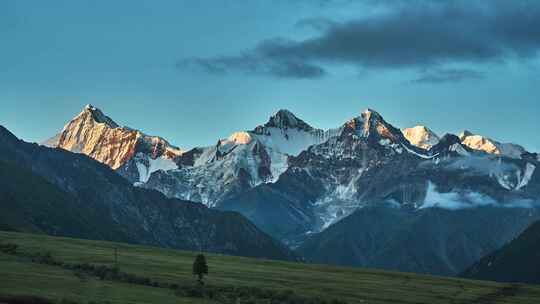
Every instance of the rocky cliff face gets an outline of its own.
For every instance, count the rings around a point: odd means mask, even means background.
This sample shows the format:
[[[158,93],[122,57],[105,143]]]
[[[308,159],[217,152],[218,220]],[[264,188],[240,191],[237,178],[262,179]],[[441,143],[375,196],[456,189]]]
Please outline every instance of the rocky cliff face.
[[[146,135],[140,131],[120,126],[100,110],[88,104],[81,113],[68,122],[59,134],[45,142],[47,146],[61,148],[72,152],[85,154],[115,170],[121,168],[123,173],[132,181],[146,181],[152,172],[162,169],[167,170],[177,168],[173,160],[181,155],[183,151],[171,145],[161,137]],[[122,167],[131,161],[132,166],[131,170]]]

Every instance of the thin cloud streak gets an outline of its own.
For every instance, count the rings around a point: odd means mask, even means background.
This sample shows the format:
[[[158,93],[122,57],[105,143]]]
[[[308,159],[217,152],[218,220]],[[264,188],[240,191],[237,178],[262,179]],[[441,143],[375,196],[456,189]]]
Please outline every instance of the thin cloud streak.
[[[484,78],[484,74],[478,71],[469,69],[433,69],[424,72],[420,74],[420,76],[412,81],[414,83],[425,83],[432,84],[462,82],[460,81],[471,79],[480,79]]]

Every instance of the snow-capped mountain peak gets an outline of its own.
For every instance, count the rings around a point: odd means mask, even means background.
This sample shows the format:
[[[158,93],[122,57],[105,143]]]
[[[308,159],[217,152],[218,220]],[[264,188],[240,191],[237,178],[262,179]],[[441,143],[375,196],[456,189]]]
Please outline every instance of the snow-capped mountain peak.
[[[366,109],[362,114],[364,121],[364,133],[368,135],[372,134],[374,132],[386,138],[392,139],[393,141],[397,140],[395,132],[392,132],[394,128],[384,120],[382,116],[377,112],[371,109]]]
[[[362,117],[364,120],[364,134],[372,137],[374,136],[389,139],[393,142],[397,142],[403,139],[401,132],[390,124],[386,122],[382,116],[377,112],[371,109],[367,109],[362,113]],[[379,138],[376,139],[379,140]]]
[[[361,113],[361,115],[354,118],[345,123],[342,128],[342,135],[354,134],[356,136],[367,138],[368,141],[374,143],[381,143],[381,142],[408,146],[410,145],[401,132],[401,131],[385,121],[383,117],[376,111],[371,109],[367,109]]]
[[[254,131],[259,134],[265,128],[276,128],[284,130],[291,129],[296,129],[306,131],[308,132],[314,130],[314,128],[296,116],[290,111],[285,109],[281,109],[270,117],[267,123],[262,126],[258,126]]]
[[[182,154],[182,150],[170,144],[164,139],[160,137],[147,135],[137,130],[120,126],[95,106],[89,104],[84,107],[82,111],[66,124],[60,133],[44,143],[45,145],[64,149],[72,152],[85,154],[107,165],[113,169],[119,170],[130,179],[136,181],[146,181],[151,173],[157,170],[167,170],[177,168],[174,159]]]
[[[460,135],[460,139],[463,144],[474,150],[477,150],[485,152],[489,154],[493,154],[512,158],[519,159],[523,153],[528,152],[521,146],[516,144],[510,143],[502,143],[481,135],[476,135],[469,131],[465,130]]]
[[[212,207],[217,202],[233,195],[237,195],[263,183],[275,182],[289,167],[289,158],[299,154],[310,146],[323,142],[336,133],[313,128],[288,110],[280,110],[269,118],[268,122],[255,128],[251,131],[243,131],[235,132],[227,138],[218,140],[216,145],[194,149],[178,159],[178,163],[182,164],[181,168],[164,173],[159,171],[149,179],[145,186],[159,190],[167,195],[201,202]]]
[[[345,123],[342,128],[344,134],[350,133],[351,131],[356,135],[362,137],[367,137],[369,136],[372,117],[377,118],[381,118],[379,114],[369,109],[364,110],[366,111],[361,112],[360,116],[356,116]]]
[[[402,132],[406,139],[412,144],[418,147],[428,150],[439,142],[440,137],[428,128],[419,124],[418,126],[403,129]]]
[[[370,108],[366,108],[361,114],[367,118],[369,118],[374,117],[372,118],[376,119],[382,120],[382,117],[377,111]]]
[[[240,132],[236,132],[229,136],[228,141],[234,142],[236,144],[249,144],[253,139],[251,135],[247,132],[242,131]]]
[[[271,116],[266,124],[257,126],[253,131],[249,131],[248,133],[262,143],[266,147],[275,152],[282,153],[289,155],[297,155],[311,145],[321,143],[336,132],[316,129],[298,117],[288,110],[281,109]]]
[[[339,129],[338,135],[333,139],[329,139],[330,144],[314,148],[312,151],[318,154],[328,154],[327,157],[331,155],[341,158],[350,155],[354,157],[356,152],[364,153],[361,150],[357,151],[357,147],[369,146],[369,148],[374,148],[381,152],[384,150],[394,155],[406,152],[420,158],[429,159],[433,157],[425,150],[412,145],[404,136],[401,131],[385,121],[383,117],[377,112],[371,109],[367,109],[358,116],[353,118],[342,125]]]
[[[121,127],[109,117],[103,113],[100,109],[90,104],[88,104],[84,107],[83,111],[74,119],[78,118],[87,118],[91,120],[96,123],[102,123],[106,125],[111,128],[116,128]]]

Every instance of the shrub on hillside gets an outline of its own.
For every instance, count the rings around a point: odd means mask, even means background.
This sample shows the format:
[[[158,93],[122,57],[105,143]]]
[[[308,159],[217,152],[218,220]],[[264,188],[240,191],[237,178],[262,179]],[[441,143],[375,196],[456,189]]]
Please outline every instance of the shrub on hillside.
[[[31,257],[32,262],[43,264],[51,265],[56,266],[60,266],[64,264],[60,261],[55,260],[52,256],[50,252],[37,252],[39,253],[32,254]]]
[[[13,243],[0,243],[0,252],[2,252],[8,254],[15,254],[17,251],[18,245]]]
[[[15,304],[53,304],[53,302],[47,299],[39,297],[33,296],[0,296],[0,303]]]
[[[301,296],[290,290],[281,290],[279,291],[254,287],[242,286],[234,287],[236,286],[184,285],[176,289],[175,294],[180,297],[197,298],[205,298],[217,301],[218,303],[233,304],[241,303],[244,304],[346,304],[346,302],[337,299],[329,301],[318,298]]]

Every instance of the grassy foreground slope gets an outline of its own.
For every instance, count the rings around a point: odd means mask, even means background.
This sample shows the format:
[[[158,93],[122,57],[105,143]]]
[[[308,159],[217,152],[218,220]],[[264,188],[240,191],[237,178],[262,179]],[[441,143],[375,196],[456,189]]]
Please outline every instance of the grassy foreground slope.
[[[519,284],[506,284],[382,271],[275,261],[208,254],[207,258],[210,270],[206,283],[214,285],[253,286],[270,289],[293,290],[300,295],[339,298],[352,303],[540,303],[540,286]],[[122,271],[144,276],[162,282],[189,284],[193,281],[191,266],[196,253],[100,241],[95,241],[8,232],[0,232],[0,242],[18,244],[21,251],[47,251],[60,260],[70,263],[85,263],[114,265],[114,247],[119,249],[119,266]],[[177,298],[172,290],[91,279],[82,280],[68,271],[50,266],[23,262],[14,256],[0,254],[0,294],[19,295],[36,295],[54,299],[68,298],[79,301],[108,300],[115,303],[205,303],[203,299]]]
[[[192,299],[177,298],[172,290],[107,281],[102,281],[92,278],[80,279],[71,272],[51,266],[23,262],[18,258],[0,253],[0,296],[12,296],[29,295],[42,297],[53,300],[67,299],[81,303],[93,302],[102,303],[108,301],[116,303],[206,303],[202,301],[197,302]]]

